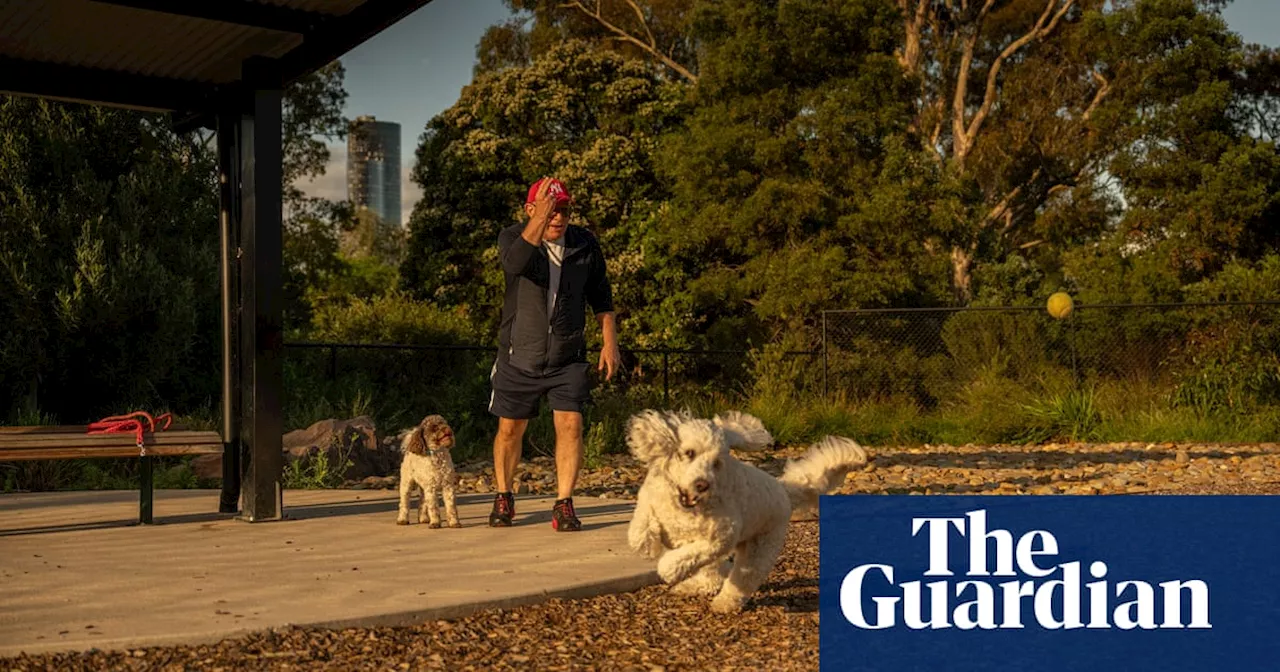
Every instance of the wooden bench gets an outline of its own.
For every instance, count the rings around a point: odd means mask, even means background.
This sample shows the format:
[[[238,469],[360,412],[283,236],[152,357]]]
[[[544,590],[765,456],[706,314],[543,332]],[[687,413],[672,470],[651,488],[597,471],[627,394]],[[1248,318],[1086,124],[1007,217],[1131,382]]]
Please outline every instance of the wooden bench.
[[[26,426],[22,427],[0,427],[0,462],[35,460],[59,460],[89,458],[140,458],[140,498],[139,521],[143,524],[153,524],[153,458],[159,456],[172,456],[210,454],[221,454],[223,450],[222,438],[218,432],[171,429],[155,432],[144,432],[141,450],[134,433],[99,434],[89,435],[87,426]]]

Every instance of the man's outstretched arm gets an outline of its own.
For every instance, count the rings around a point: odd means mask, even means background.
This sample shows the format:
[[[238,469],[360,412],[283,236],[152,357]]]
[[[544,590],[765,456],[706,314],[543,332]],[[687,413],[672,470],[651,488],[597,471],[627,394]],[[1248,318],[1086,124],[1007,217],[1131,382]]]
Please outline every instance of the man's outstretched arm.
[[[598,369],[606,369],[606,380],[611,379],[621,364],[621,358],[617,335],[616,314],[612,311],[597,314],[597,319],[601,328],[603,345]]]

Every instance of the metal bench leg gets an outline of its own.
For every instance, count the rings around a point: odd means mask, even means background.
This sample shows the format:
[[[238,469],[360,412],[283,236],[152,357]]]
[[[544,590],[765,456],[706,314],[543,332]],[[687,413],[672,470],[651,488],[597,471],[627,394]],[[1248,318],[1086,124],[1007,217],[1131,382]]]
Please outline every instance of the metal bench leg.
[[[140,456],[140,523],[146,525],[153,524],[153,459],[151,455]]]

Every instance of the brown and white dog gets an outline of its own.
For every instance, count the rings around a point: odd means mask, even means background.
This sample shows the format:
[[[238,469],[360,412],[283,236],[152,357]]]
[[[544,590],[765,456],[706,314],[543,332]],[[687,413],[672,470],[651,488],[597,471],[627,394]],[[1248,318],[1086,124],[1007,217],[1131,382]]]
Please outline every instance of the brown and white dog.
[[[431,528],[442,527],[436,501],[437,495],[442,495],[448,526],[456,529],[462,526],[458,518],[455,499],[456,474],[450,451],[454,444],[454,436],[451,427],[442,416],[433,414],[426,417],[402,440],[403,460],[401,466],[399,489],[400,497],[397,524],[408,525],[410,493],[416,484],[422,491],[422,500],[418,518],[419,524],[428,522]]]

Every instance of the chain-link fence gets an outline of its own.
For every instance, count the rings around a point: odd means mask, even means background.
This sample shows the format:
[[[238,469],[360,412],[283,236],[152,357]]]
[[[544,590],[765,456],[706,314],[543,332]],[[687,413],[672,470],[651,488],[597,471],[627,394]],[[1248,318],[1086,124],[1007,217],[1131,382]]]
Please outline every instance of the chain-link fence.
[[[844,310],[822,313],[824,395],[857,403],[908,403],[925,411],[1004,400],[1012,404],[1046,393],[1088,392],[1112,396],[1117,403],[1161,403],[1194,407],[1207,412],[1244,409],[1280,400],[1280,302],[1253,303],[1078,305],[1060,320],[1041,307],[998,307]]]
[[[611,382],[596,381],[595,405],[588,411],[588,426],[604,422],[608,445],[617,450],[625,417],[641,407],[706,409],[734,405],[790,416],[798,405],[819,401],[814,422],[833,421],[820,413],[850,413],[850,424],[864,428],[865,421],[887,423],[888,436],[911,438],[942,436],[927,426],[940,423],[982,440],[1041,440],[1065,434],[1078,439],[1107,417],[1112,435],[1142,434],[1123,422],[1167,427],[1156,415],[1167,413],[1200,418],[1280,417],[1280,302],[1159,305],[1078,305],[1060,320],[1041,307],[991,307],[825,311],[821,316],[821,347],[813,351],[779,352],[697,349],[624,349],[622,368]],[[493,422],[487,411],[495,346],[325,343],[291,343],[286,350],[286,425],[297,429],[322,418],[371,415],[381,427],[409,427],[429,411],[449,416],[460,438],[480,446],[491,439]],[[534,421],[535,433],[550,435],[549,414]],[[1206,437],[1223,434],[1220,426],[1204,428]]]
[[[425,413],[440,413],[449,418],[462,443],[480,445],[490,439],[494,421],[488,414],[491,374],[496,355],[496,346],[453,344],[370,344],[331,342],[294,342],[286,345],[285,369],[286,381],[285,425],[296,429],[325,418],[369,415],[379,427],[400,428],[415,424]],[[729,350],[656,348],[622,349],[622,365],[609,382],[592,366],[594,407],[588,409],[588,422],[608,417],[614,424],[638,407],[702,407],[749,394],[753,362],[749,350]],[[545,413],[532,424],[534,434],[547,434],[549,418]],[[611,439],[615,444],[620,427],[610,426]],[[591,350],[588,361],[598,362],[598,350]],[[816,361],[820,353],[801,353]]]
[[[381,386],[401,389],[437,387],[462,380],[483,383],[487,393],[488,379],[496,354],[494,346],[440,344],[436,345],[343,343],[337,342],[295,342],[286,345],[295,374],[311,379],[320,378],[329,383],[376,382]],[[618,390],[646,390],[664,404],[687,403],[704,392],[714,394],[716,390],[740,392],[749,379],[751,353],[747,350],[643,348],[622,350],[622,364],[610,384]],[[591,349],[590,362],[597,362],[599,349]],[[795,354],[817,357],[818,352]]]

